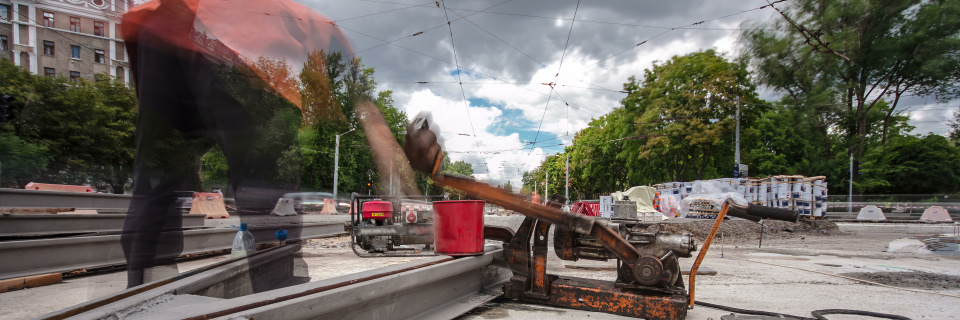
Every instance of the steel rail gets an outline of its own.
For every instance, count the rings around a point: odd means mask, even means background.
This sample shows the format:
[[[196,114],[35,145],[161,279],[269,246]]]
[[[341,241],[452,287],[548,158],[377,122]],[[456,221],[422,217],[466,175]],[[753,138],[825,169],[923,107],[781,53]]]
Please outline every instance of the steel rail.
[[[74,237],[0,242],[0,279],[14,278],[33,275],[122,265],[126,262],[120,242],[120,235]],[[237,231],[231,228],[191,230],[183,231],[184,245],[182,254],[190,254],[229,249]],[[293,240],[334,236],[345,233],[342,223],[316,223],[300,225],[299,233],[289,225],[285,226],[289,233],[288,241]],[[258,243],[276,242],[274,234],[280,227],[277,226],[255,226],[250,229]]]
[[[198,280],[214,278],[217,273],[228,272],[239,274],[239,268],[245,268],[248,273],[251,266],[256,267],[267,261],[275,259],[278,252],[282,255],[291,254],[300,248],[297,244],[266,249],[245,257],[233,258],[171,276],[167,278],[158,280],[112,294],[94,299],[66,308],[45,314],[34,319],[58,320],[76,316],[91,311],[95,311],[81,316],[88,317],[98,313],[107,313],[112,309],[117,308],[117,304],[123,305],[122,300],[133,297],[143,300],[155,298],[161,294],[172,292],[171,288],[180,288],[195,284]],[[246,263],[236,263],[242,260]],[[201,274],[201,277],[193,277]]]
[[[126,210],[129,206],[132,195],[126,195],[51,191],[27,190],[22,189],[0,188],[0,206],[5,207],[67,207],[81,209],[100,209],[109,208]]]
[[[352,284],[346,286],[223,316],[217,319],[314,319],[318,318],[341,319],[452,319],[501,295],[502,286],[512,275],[502,258],[502,251],[499,247],[493,250],[489,249],[481,256],[464,257],[388,276]]]
[[[246,268],[242,262],[223,265],[197,273],[147,284],[148,290],[129,289],[119,293],[45,315],[38,319],[60,319],[70,316],[75,319],[101,319],[122,316],[134,319],[364,319],[451,319],[500,296],[499,288],[512,275],[503,264],[502,249],[498,246],[488,246],[482,255],[454,259],[448,256],[435,256],[387,267],[291,286],[272,288],[253,294],[230,296],[223,294],[224,280],[227,287],[246,285],[236,276],[256,278],[286,267],[282,262],[270,262],[288,257],[291,250],[252,257]]]
[[[0,237],[14,237],[101,232],[121,232],[126,214],[120,214],[2,214],[0,218]],[[195,215],[184,214],[182,218],[182,228],[199,228],[204,226],[204,215]]]

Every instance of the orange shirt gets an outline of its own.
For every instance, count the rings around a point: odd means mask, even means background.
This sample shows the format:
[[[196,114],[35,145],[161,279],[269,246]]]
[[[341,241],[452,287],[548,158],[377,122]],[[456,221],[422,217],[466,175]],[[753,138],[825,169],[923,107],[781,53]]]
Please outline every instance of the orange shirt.
[[[315,50],[322,50],[328,53],[339,51],[346,58],[352,56],[352,50],[347,37],[342,32],[331,20],[298,3],[288,0],[154,0],[131,9],[123,16],[121,27],[123,37],[136,75],[136,53],[138,45],[146,45],[173,53],[183,50],[211,55],[216,53],[226,59],[233,57],[251,66],[261,57],[276,60],[284,60],[296,75],[306,60],[309,53]],[[139,36],[144,30],[159,38],[159,43],[140,43]]]

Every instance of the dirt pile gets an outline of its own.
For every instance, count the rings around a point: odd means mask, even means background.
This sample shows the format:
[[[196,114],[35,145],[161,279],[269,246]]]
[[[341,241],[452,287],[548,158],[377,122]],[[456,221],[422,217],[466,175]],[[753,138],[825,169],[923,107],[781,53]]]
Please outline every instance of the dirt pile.
[[[797,223],[778,221],[765,221],[766,230],[764,235],[779,235],[788,236],[792,234],[815,235],[826,235],[839,233],[839,229],[834,222],[826,220],[802,220]],[[675,232],[689,232],[694,234],[701,242],[707,237],[714,224],[714,220],[683,220],[675,222],[659,224],[649,227],[647,231],[654,232],[658,231]],[[741,239],[746,240],[759,238],[761,224],[745,220],[725,220],[721,225],[718,231],[718,237],[721,233],[728,239]]]

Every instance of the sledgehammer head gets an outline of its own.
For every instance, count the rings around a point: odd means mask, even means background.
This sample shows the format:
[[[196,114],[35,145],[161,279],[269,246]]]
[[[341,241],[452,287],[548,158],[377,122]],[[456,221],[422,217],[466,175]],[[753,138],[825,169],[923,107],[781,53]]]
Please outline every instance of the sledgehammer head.
[[[437,135],[430,130],[429,121],[429,114],[422,113],[417,115],[407,128],[406,135],[406,139],[403,148],[412,168],[433,178],[438,171],[443,157]]]

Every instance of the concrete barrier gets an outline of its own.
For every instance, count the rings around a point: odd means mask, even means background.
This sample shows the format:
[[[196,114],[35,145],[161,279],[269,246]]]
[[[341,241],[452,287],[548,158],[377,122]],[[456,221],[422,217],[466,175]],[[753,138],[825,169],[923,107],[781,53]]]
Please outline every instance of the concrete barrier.
[[[325,198],[323,207],[320,213],[320,214],[325,215],[337,215],[338,213],[336,209],[336,203],[334,199],[326,199]]]
[[[950,216],[946,209],[939,206],[933,206],[925,209],[920,219],[921,221],[944,222],[952,222],[953,220]]]
[[[94,193],[93,188],[89,186],[77,185],[50,184],[30,182],[24,188],[25,190],[46,191],[76,192],[87,193]]]
[[[207,219],[226,218],[230,216],[226,210],[224,200],[222,194],[218,193],[195,193],[193,197],[190,211],[189,214],[201,214],[205,215]]]
[[[279,198],[275,207],[271,213],[271,215],[280,216],[286,216],[297,215],[297,213],[294,209],[294,201],[290,199],[286,198]]]
[[[857,216],[857,220],[886,220],[886,218],[881,210],[877,206],[869,205],[862,208]]]

